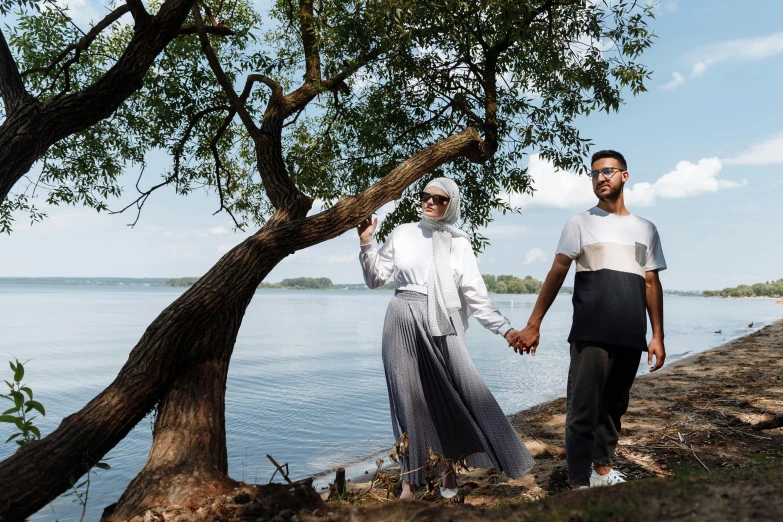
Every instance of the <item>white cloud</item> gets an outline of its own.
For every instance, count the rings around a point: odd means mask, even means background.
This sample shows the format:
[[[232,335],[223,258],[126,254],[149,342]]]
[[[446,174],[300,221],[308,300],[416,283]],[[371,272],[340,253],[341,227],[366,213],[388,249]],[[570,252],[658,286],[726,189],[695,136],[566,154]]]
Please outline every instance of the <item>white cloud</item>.
[[[754,165],[752,166],[764,165],[783,164],[783,133],[769,137],[764,141],[756,145],[736,156],[722,160],[727,164],[738,165]]]
[[[665,174],[653,183],[642,182],[634,184],[625,194],[626,201],[629,205],[644,206],[653,205],[657,197],[671,199],[697,196],[702,194],[716,192],[720,190],[741,187],[747,185],[747,179],[740,182],[720,179],[716,178],[722,169],[722,165],[718,157],[700,159],[696,164],[686,161],[679,161],[674,170]]]
[[[549,162],[543,159],[538,154],[534,154],[529,157],[528,173],[534,181],[534,187],[536,191],[532,197],[526,194],[513,193],[509,195],[509,203],[512,207],[523,208],[531,205],[535,206],[566,209],[565,208],[583,207],[587,208],[595,204],[596,199],[588,179],[584,176],[578,176],[572,173],[557,169]]]
[[[542,250],[538,248],[533,248],[527,252],[526,257],[524,264],[529,265],[533,263],[533,262],[546,260],[546,256]]]
[[[686,58],[692,65],[691,77],[701,76],[708,67],[722,62],[735,61],[756,61],[769,58],[783,52],[783,33],[775,33],[770,35],[744,39],[733,40],[709,45],[688,54]]]
[[[667,90],[671,90],[675,89],[686,82],[684,78],[679,72],[674,72],[672,75],[673,79],[669,82],[661,86],[662,89]]]
[[[358,261],[358,254],[352,253],[353,254],[339,255],[332,255],[327,257],[326,260],[327,263],[350,263]]]
[[[703,62],[697,62],[697,63],[693,65],[693,68],[691,73],[691,77],[695,77],[700,76],[706,71],[707,65]]]
[[[709,45],[688,53],[685,58],[691,66],[690,78],[695,78],[703,75],[710,66],[724,62],[751,61],[756,61],[769,58],[783,52],[783,33],[775,33],[770,35],[752,38],[733,40]],[[673,79],[660,87],[666,90],[674,90],[686,81],[684,76],[677,71],[672,74]]]
[[[660,0],[655,6],[655,10],[660,13],[674,12],[678,10],[678,3],[673,0]]]
[[[226,235],[230,233],[231,233],[231,231],[228,227],[222,226],[218,226],[216,227],[212,227],[208,229],[209,236],[210,235]]]
[[[531,227],[527,225],[515,224],[514,225],[506,224],[501,225],[496,223],[492,223],[487,227],[486,232],[487,237],[491,238],[493,241],[499,239],[510,239],[517,238],[531,234]]]
[[[625,201],[630,206],[652,206],[658,197],[667,199],[691,197],[726,189],[741,187],[747,185],[747,180],[739,182],[717,178],[723,166],[718,158],[703,158],[696,164],[686,161],[679,162],[673,171],[666,173],[653,183],[645,182],[634,183],[630,181],[625,190]],[[559,170],[536,154],[531,156],[528,171],[533,180],[536,191],[532,197],[526,194],[513,193],[507,196],[512,207],[523,208],[530,206],[565,209],[570,208],[588,208],[597,202],[589,181],[586,177]]]

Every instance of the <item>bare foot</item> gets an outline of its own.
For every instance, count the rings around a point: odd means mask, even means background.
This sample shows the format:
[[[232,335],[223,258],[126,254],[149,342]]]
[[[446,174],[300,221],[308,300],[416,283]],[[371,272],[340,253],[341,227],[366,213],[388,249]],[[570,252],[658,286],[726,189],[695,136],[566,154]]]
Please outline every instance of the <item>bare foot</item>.
[[[411,501],[415,499],[415,490],[409,483],[403,482],[402,488],[402,492],[399,498],[404,501]]]

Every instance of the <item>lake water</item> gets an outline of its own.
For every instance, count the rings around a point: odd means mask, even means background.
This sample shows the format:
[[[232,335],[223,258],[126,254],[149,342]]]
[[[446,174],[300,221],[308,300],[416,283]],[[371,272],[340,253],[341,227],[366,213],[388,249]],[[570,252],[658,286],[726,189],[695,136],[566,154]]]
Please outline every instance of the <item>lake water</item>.
[[[293,480],[319,474],[345,463],[354,463],[348,473],[363,473],[367,462],[392,445],[393,438],[380,351],[380,338],[386,306],[392,294],[384,291],[258,291],[244,318],[230,368],[226,401],[229,468],[233,479],[267,483],[275,470],[265,456],[270,453],[279,463],[288,463]],[[109,286],[0,284],[0,358],[26,360],[26,380],[48,411],[38,422],[44,435],[52,431],[66,415],[75,412],[112,381],[149,322],[184,290],[174,288]],[[557,297],[542,327],[542,338],[537,357],[515,355],[502,338],[489,333],[472,318],[467,336],[469,349],[479,371],[505,412],[510,414],[564,394],[568,363],[567,337],[572,311],[570,296],[564,294]],[[733,300],[675,296],[665,298],[665,319],[668,362],[710,348],[750,332],[749,323],[759,328],[783,316],[783,307],[769,300]],[[130,479],[143,467],[151,444],[151,419],[145,419],[107,456],[112,470],[98,470],[90,494],[87,520],[98,520],[104,507],[117,499]],[[524,325],[535,301],[535,295],[496,295],[493,300],[517,328]],[[77,520],[81,509],[68,498],[61,498],[32,518],[36,520]],[[16,445],[0,445],[0,459],[8,457]],[[0,424],[0,437],[5,440],[8,427]],[[9,378],[9,369],[0,371],[0,377]]]

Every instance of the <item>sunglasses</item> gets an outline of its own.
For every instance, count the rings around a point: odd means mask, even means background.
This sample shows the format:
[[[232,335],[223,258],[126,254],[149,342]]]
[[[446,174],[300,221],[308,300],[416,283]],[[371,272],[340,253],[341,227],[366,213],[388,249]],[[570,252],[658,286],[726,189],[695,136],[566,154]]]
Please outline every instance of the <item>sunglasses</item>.
[[[450,201],[449,197],[438,195],[433,195],[426,192],[420,192],[419,197],[422,203],[426,202],[431,199],[432,199],[435,204],[441,205],[446,203]]]
[[[597,179],[599,175],[603,175],[607,181],[611,180],[614,174],[614,171],[618,171],[622,172],[624,170],[619,168],[611,167],[607,167],[597,171],[593,171],[587,174],[590,181]]]

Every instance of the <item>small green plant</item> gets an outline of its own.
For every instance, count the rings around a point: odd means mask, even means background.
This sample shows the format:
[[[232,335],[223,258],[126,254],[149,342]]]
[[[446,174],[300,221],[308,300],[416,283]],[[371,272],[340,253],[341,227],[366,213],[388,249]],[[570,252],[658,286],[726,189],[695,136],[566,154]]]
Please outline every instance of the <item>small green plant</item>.
[[[107,470],[111,469],[110,465],[105,462],[98,462],[92,465],[93,460],[85,457],[83,464],[86,473],[85,477],[81,482],[77,484],[77,480],[75,475],[69,476],[69,481],[72,491],[62,495],[65,497],[74,496],[73,502],[78,502],[82,508],[80,522],[84,521],[89,496],[91,481],[91,476],[95,474],[94,468],[98,468]]]
[[[29,413],[34,410],[44,416],[46,415],[44,406],[39,402],[34,400],[33,390],[23,382],[25,371],[23,364],[16,359],[16,363],[9,362],[13,375],[13,382],[5,381],[6,385],[11,389],[7,395],[0,394],[1,397],[6,399],[13,403],[13,407],[3,412],[0,416],[0,422],[12,424],[18,429],[7,439],[6,443],[13,441],[21,447],[29,443],[41,439],[40,429],[32,423],[37,417],[28,417]]]

